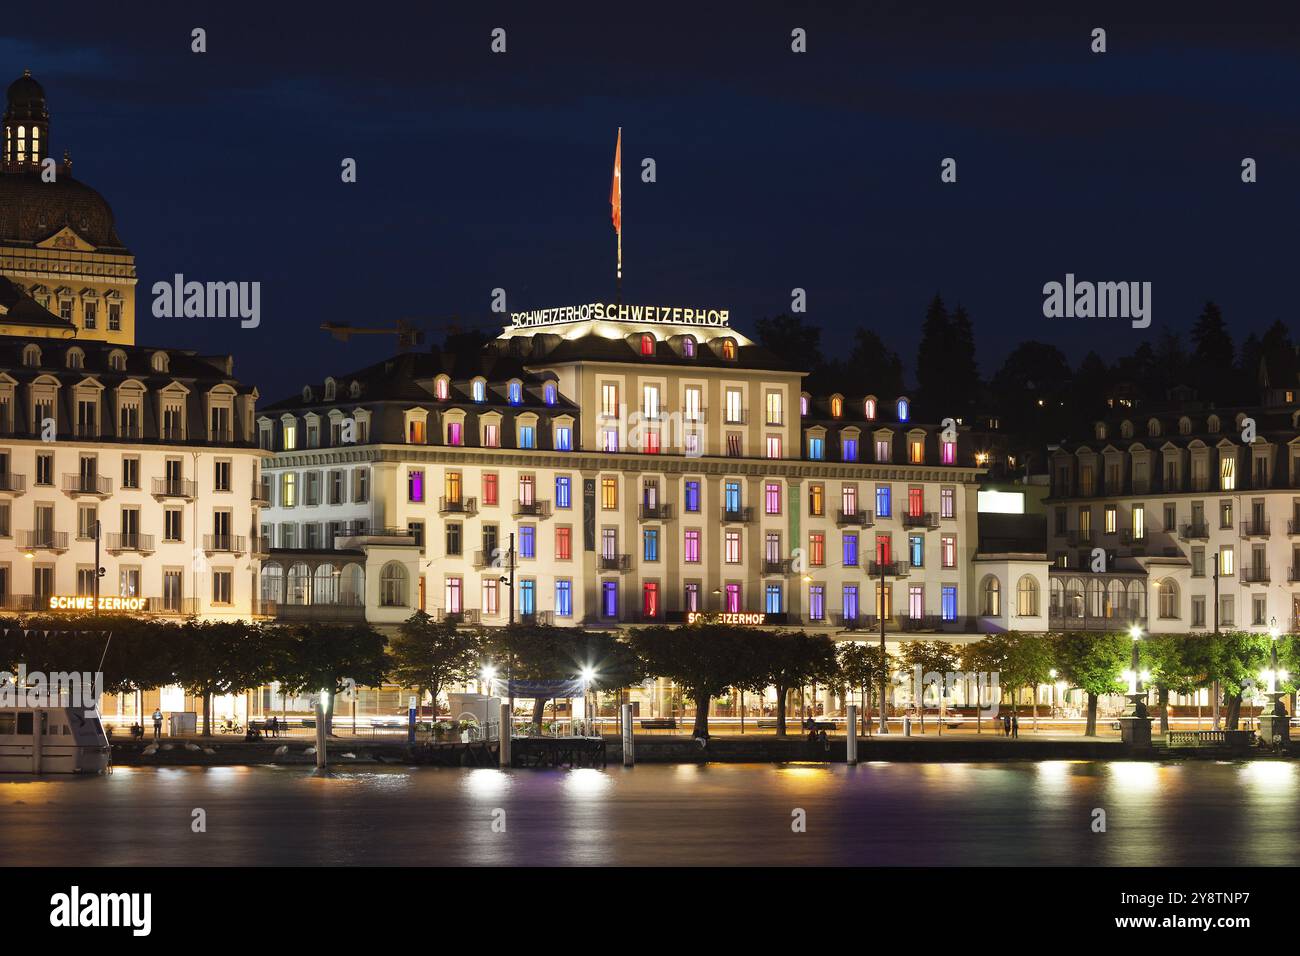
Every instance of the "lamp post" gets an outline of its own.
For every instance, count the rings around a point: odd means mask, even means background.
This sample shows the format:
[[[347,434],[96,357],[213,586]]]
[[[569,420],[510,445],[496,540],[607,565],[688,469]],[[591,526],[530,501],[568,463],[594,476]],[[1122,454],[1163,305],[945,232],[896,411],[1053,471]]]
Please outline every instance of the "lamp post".
[[[1285,693],[1278,690],[1278,682],[1285,682],[1289,677],[1287,671],[1278,668],[1277,641],[1280,634],[1274,617],[1270,631],[1270,644],[1269,667],[1260,675],[1269,689],[1265,695],[1272,703],[1258,719],[1260,737],[1265,743],[1275,746],[1285,746],[1289,741],[1289,728],[1290,718],[1281,700]]]
[[[1150,674],[1140,669],[1139,647],[1142,636],[1142,630],[1139,625],[1134,625],[1129,632],[1132,642],[1131,664],[1129,669],[1123,672],[1122,678],[1129,682],[1129,692],[1125,695],[1130,699],[1132,706],[1131,712],[1120,718],[1122,741],[1132,747],[1147,748],[1151,747],[1151,722],[1145,700],[1144,682],[1150,680]]]
[[[1053,668],[1049,670],[1049,678],[1052,682],[1052,712],[1051,716],[1055,719],[1057,716],[1057,684],[1056,680],[1057,676],[1057,670]]]

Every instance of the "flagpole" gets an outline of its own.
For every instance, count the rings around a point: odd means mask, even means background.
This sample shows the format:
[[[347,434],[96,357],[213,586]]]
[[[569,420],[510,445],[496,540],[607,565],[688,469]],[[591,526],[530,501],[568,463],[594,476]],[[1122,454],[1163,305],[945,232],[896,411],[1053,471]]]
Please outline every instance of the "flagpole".
[[[622,301],[622,269],[621,230],[623,210],[622,203],[621,150],[621,126],[618,130],[618,160],[619,166],[617,178],[619,213],[619,222],[617,231],[617,280],[616,301],[621,307]]]

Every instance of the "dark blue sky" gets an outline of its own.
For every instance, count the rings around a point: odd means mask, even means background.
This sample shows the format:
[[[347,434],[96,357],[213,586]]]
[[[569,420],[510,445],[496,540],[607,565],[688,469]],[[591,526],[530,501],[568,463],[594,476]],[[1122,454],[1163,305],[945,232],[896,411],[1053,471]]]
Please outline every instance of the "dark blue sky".
[[[613,295],[614,240],[607,203],[615,127],[624,126],[625,299],[729,307],[740,329],[788,307],[791,287],[807,289],[810,315],[833,347],[859,322],[875,328],[911,365],[925,303],[937,291],[971,311],[985,375],[1023,338],[1053,341],[1075,362],[1091,347],[1112,358],[1171,326],[1185,331],[1207,297],[1218,299],[1237,338],[1293,315],[1300,152],[1300,13],[1293,4],[1095,4],[1049,13],[1044,3],[934,6],[920,3],[732,5],[730,14],[703,3],[408,5],[226,3],[9,5],[0,28],[0,69],[7,79],[30,67],[49,94],[54,154],[71,148],[76,175],[106,194],[140,269],[140,341],[234,353],[237,373],[270,400],[390,352],[385,337],[338,344],[316,328],[325,320],[382,326],[402,317],[488,316],[490,289],[503,286],[516,310],[597,300]],[[1154,322],[1142,332],[1121,321],[1043,319],[1041,286],[1070,272],[1083,279],[1152,281]],[[235,320],[153,319],[149,286],[177,272],[198,280],[260,280],[262,327],[243,331]],[[642,184],[636,174],[643,156],[657,160],[658,183]],[[208,29],[208,53],[189,53],[191,27]],[[957,158],[958,184],[939,183],[940,159]],[[1259,161],[1259,183],[1240,183],[1241,157]],[[341,158],[358,159],[359,183],[340,183]],[[1092,27],[1107,28],[1109,53],[1089,52]],[[790,53],[790,29],[807,29],[809,53]],[[489,32],[507,29],[508,53],[492,55]]]

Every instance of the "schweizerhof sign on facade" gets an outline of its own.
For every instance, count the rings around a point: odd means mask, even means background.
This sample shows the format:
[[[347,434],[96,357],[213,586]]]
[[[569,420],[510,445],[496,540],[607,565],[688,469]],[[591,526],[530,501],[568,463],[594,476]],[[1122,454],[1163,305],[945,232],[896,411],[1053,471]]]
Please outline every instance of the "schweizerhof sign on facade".
[[[716,327],[727,327],[729,322],[729,310],[606,303],[597,303],[510,313],[512,328],[537,327],[589,321],[607,321]]]

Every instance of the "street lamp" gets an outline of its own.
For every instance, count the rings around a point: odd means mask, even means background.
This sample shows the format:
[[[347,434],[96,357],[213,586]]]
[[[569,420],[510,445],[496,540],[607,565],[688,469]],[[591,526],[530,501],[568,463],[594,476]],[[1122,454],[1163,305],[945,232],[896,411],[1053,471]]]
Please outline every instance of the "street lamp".
[[[1130,716],[1144,718],[1148,717],[1143,682],[1150,679],[1149,671],[1140,670],[1139,647],[1142,636],[1142,628],[1136,624],[1131,627],[1129,632],[1132,642],[1131,667],[1123,673],[1123,678],[1129,680],[1130,688],[1129,695],[1133,705],[1133,711]]]
[[[590,728],[595,726],[592,722],[592,716],[590,704],[590,700],[593,696],[590,691],[590,686],[596,675],[596,671],[590,666],[586,666],[580,671],[580,676],[583,682],[584,719]]]

